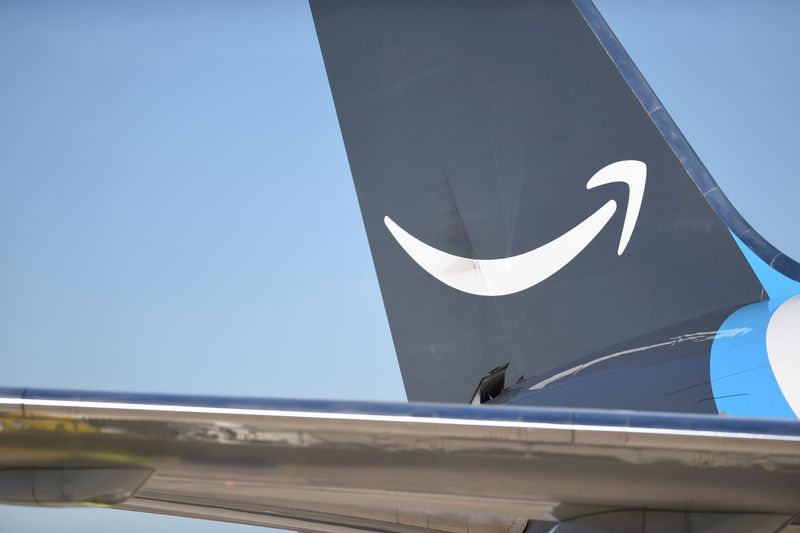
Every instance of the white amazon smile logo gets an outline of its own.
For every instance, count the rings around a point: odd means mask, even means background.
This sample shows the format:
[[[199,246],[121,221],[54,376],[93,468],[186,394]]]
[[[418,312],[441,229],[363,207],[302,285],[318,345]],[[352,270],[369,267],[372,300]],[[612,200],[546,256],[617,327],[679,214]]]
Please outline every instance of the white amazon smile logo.
[[[552,276],[578,255],[600,232],[615,212],[617,205],[614,200],[609,200],[606,204],[572,229],[554,240],[535,249],[519,255],[497,259],[478,259],[455,256],[430,246],[410,235],[387,216],[383,219],[388,229],[400,245],[417,264],[441,282],[457,290],[476,295],[487,296],[498,296],[512,294],[529,288]],[[628,160],[613,163],[600,170],[590,178],[586,185],[587,189],[614,182],[628,183],[629,196],[617,255],[622,255],[632,235],[639,213],[643,197],[646,179],[646,164],[640,161]]]

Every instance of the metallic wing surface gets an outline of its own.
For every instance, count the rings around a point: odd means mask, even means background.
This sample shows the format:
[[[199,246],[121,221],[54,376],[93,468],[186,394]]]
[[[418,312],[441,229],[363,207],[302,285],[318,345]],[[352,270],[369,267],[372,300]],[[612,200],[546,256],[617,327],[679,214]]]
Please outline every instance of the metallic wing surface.
[[[782,525],[800,510],[800,424],[796,421],[756,420],[709,416],[431,404],[391,404],[219,398],[4,390],[0,396],[2,467],[0,474],[0,499],[8,503],[50,505],[107,505],[132,510],[208,518],[314,532],[357,530],[388,531],[521,531],[532,524],[548,525],[593,513],[659,508],[667,521],[704,520],[704,512],[743,519],[756,512],[767,524]]]

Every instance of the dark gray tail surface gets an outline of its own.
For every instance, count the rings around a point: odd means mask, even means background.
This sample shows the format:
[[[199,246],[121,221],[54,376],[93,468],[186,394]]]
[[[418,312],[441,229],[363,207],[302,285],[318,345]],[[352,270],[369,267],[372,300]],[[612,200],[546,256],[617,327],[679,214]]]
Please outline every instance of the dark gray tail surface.
[[[656,102],[640,102],[592,28],[602,23],[589,4],[563,1],[381,0],[311,0],[312,11],[409,400],[468,402],[482,375],[509,361],[508,380],[540,374],[608,346],[693,317],[759,300],[763,291],[725,225],[711,207],[675,151],[675,138],[665,139],[657,117],[669,118]]]

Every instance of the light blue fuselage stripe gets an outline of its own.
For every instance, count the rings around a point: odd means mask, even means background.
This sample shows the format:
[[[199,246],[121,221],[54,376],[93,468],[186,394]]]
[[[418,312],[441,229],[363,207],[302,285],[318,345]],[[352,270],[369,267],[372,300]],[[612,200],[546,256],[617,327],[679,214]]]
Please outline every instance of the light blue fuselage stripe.
[[[766,348],[766,334],[767,326],[772,315],[768,301],[748,305],[737,310],[723,323],[712,344],[710,360],[711,385],[718,411],[729,415],[761,417],[795,418],[794,413],[785,399],[772,370]],[[736,331],[735,336],[726,332]]]
[[[781,303],[800,293],[800,284],[784,276],[771,268],[736,237],[731,234],[770,298],[769,300],[748,305],[739,309],[729,316],[722,325],[712,344],[710,359],[710,369],[711,385],[718,411],[731,415],[765,417],[795,418],[795,414],[784,397],[771,367],[766,347],[766,334],[768,325],[774,311]]]

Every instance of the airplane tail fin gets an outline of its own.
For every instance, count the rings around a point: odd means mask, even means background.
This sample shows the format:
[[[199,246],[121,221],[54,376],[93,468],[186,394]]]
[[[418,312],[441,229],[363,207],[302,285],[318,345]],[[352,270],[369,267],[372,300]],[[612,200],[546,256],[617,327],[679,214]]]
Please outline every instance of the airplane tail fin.
[[[311,1],[311,7],[407,393],[410,400],[467,402],[483,375],[506,362],[509,378],[543,374],[597,350],[675,323],[763,299],[765,293],[731,235],[731,231],[763,259],[793,279],[800,279],[800,267],[760,238],[728,202],[589,0],[559,1],[408,0],[395,2],[365,0]]]

